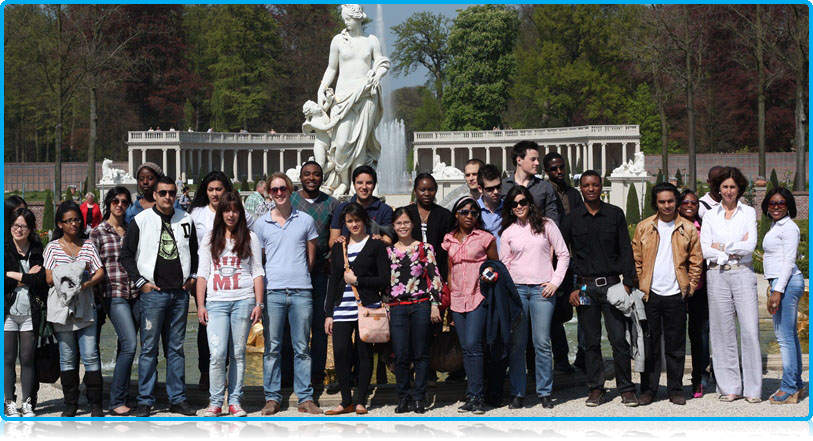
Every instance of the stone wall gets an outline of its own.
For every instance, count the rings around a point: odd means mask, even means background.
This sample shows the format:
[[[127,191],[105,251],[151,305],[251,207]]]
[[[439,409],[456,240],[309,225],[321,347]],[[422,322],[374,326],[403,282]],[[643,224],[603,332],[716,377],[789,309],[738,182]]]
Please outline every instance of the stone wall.
[[[797,208],[797,214],[796,219],[809,219],[809,196],[808,192],[795,192],[793,194]],[[758,217],[762,215],[761,205],[766,193],[765,189],[759,189],[755,191],[754,202],[754,208],[756,209]]]
[[[696,160],[697,177],[699,181],[705,182],[709,169],[715,165],[732,166],[739,168],[747,178],[754,180],[758,175],[759,166],[758,153],[736,153],[732,154],[714,153],[712,154],[698,154]],[[771,170],[775,168],[779,181],[785,181],[785,172],[789,172],[788,180],[792,181],[796,167],[795,152],[774,152],[766,154],[766,180],[770,177]],[[669,175],[673,176],[679,167],[684,178],[688,175],[688,154],[670,154],[668,159]],[[646,155],[645,161],[647,171],[655,177],[661,167],[661,155]],[[808,171],[808,160],[806,155],[805,170]]]

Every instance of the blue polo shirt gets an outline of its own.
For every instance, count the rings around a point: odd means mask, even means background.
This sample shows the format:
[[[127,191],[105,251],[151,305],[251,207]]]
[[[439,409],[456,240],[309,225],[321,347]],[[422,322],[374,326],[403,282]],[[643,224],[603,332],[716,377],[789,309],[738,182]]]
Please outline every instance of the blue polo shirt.
[[[378,198],[373,196],[373,202],[366,209],[371,221],[375,221],[379,226],[391,226],[393,222],[393,211],[391,207],[383,202]],[[341,229],[341,235],[348,235],[349,231],[341,220],[341,213],[345,206],[352,202],[357,202],[357,196],[354,195],[349,201],[340,203],[336,208],[333,213],[330,226],[331,229]]]
[[[252,229],[258,236],[263,246],[266,258],[265,269],[266,289],[312,289],[312,285],[307,260],[307,242],[319,238],[313,218],[307,214],[293,208],[290,216],[283,226],[272,220],[270,211],[255,222]]]
[[[496,211],[492,213],[484,203],[482,195],[477,201],[478,205],[481,210],[481,215],[485,230],[491,233],[496,239],[496,244],[499,253],[500,241],[500,231],[502,219],[503,200],[501,199]]]

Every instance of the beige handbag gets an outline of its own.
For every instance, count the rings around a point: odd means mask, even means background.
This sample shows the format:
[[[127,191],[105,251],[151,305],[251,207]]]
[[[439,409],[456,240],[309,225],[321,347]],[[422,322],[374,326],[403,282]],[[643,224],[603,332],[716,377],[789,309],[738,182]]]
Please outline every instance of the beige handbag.
[[[368,343],[385,343],[390,341],[389,312],[382,302],[378,308],[369,308],[362,305],[356,286],[351,285],[352,290],[356,299],[358,311],[358,320],[359,336],[362,341]],[[349,262],[347,254],[347,247],[346,242],[342,244],[345,271],[349,270]]]

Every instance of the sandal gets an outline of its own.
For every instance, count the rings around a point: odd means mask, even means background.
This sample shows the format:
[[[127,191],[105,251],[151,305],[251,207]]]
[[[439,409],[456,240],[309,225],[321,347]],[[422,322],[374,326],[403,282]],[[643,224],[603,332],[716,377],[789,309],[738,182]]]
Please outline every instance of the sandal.
[[[719,400],[723,402],[732,402],[734,401],[742,398],[742,396],[737,395],[733,394],[729,394],[727,395],[721,395],[719,396]]]
[[[781,390],[779,390],[771,396],[769,400],[771,404],[793,404],[798,403],[801,390],[791,394],[789,394]],[[782,395],[778,394],[782,393]]]
[[[745,401],[752,404],[757,404],[762,402],[761,398],[755,397],[745,397]]]

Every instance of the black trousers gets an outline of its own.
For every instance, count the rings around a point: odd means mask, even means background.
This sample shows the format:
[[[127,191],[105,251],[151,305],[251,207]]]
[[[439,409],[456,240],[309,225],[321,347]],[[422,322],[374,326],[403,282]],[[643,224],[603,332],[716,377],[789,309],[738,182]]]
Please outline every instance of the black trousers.
[[[334,321],[333,328],[333,346],[336,374],[342,398],[341,405],[346,408],[351,405],[365,405],[373,370],[373,345],[360,341],[357,321]],[[358,359],[356,367],[358,374],[358,381],[355,394],[351,396],[352,384],[351,370],[354,363],[354,348],[352,335],[355,331],[356,349]]]
[[[649,327],[650,335],[645,352],[646,357],[645,372],[641,373],[641,393],[649,392],[656,396],[659,385],[660,373],[662,369],[661,342],[663,336],[664,351],[666,363],[667,379],[667,391],[670,396],[674,394],[683,394],[682,380],[685,360],[686,328],[686,303],[680,294],[668,296],[661,296],[651,291],[648,300],[645,304],[645,310]]]
[[[603,388],[605,380],[603,361],[601,350],[601,319],[603,315],[609,341],[612,348],[617,386],[619,393],[634,391],[635,387],[631,380],[631,348],[626,339],[626,330],[630,319],[607,301],[607,286],[604,287],[588,287],[587,294],[591,301],[591,305],[582,305],[577,308],[579,327],[585,340],[585,372],[587,379],[587,385],[590,390]]]
[[[695,387],[701,384],[703,377],[710,363],[709,320],[708,300],[706,288],[704,287],[695,291],[693,296],[687,298],[688,328],[688,335],[691,348],[692,366],[691,381],[693,386]]]

